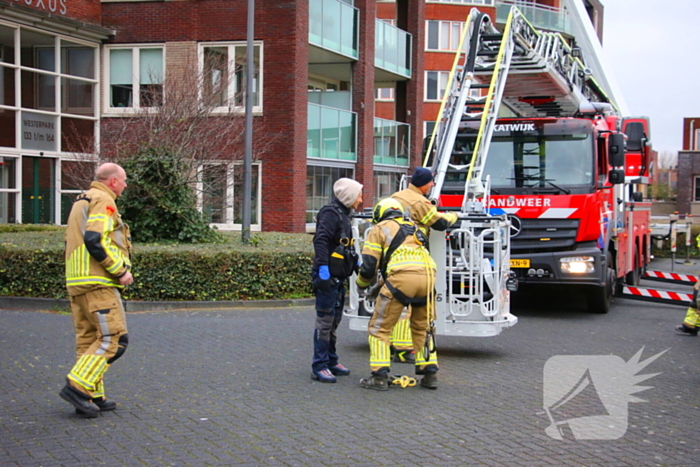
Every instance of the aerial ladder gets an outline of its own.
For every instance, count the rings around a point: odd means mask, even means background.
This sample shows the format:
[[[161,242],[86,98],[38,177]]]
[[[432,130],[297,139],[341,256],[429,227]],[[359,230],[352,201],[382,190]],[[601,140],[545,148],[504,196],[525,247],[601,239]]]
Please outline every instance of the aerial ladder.
[[[575,52],[559,34],[538,31],[529,24],[517,7],[512,7],[503,32],[499,32],[492,24],[488,15],[472,9],[466,21],[440,109],[441,118],[428,141],[424,166],[430,167],[435,175],[435,184],[429,196],[439,206],[446,185],[461,184],[462,202],[454,228],[446,233],[432,232],[430,239],[430,251],[437,265],[435,333],[439,335],[494,336],[517,323],[517,317],[510,313],[510,291],[516,290],[517,284],[510,271],[510,238],[518,233],[518,227],[507,214],[490,215],[487,208],[490,194],[489,177],[483,174],[489,147],[500,110],[505,106],[516,116],[546,116],[556,112],[576,112],[582,103],[608,101]],[[451,163],[452,156],[461,149],[455,147],[456,135],[464,121],[480,121],[479,133],[468,164],[457,166]],[[353,285],[350,291],[350,307],[346,311],[351,329],[366,331],[373,304],[360,297]],[[355,235],[361,240],[369,229],[368,225],[355,225]],[[463,181],[448,180],[448,168],[450,174],[463,173]]]

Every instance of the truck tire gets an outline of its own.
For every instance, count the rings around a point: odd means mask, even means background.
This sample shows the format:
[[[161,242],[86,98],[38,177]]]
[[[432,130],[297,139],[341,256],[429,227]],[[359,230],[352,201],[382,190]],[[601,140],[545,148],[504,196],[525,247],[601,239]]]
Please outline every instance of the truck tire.
[[[616,283],[615,270],[608,265],[605,284],[602,286],[594,287],[588,292],[587,299],[588,311],[594,313],[605,314],[609,312],[611,305],[613,296],[615,291]]]

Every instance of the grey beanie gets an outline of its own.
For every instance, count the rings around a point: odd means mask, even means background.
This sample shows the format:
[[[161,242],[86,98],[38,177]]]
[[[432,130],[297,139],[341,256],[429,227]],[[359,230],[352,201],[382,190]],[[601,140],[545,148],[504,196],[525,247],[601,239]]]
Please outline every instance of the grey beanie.
[[[348,178],[340,178],[335,183],[333,187],[334,195],[347,207],[351,207],[357,200],[362,191],[363,185],[356,181]]]

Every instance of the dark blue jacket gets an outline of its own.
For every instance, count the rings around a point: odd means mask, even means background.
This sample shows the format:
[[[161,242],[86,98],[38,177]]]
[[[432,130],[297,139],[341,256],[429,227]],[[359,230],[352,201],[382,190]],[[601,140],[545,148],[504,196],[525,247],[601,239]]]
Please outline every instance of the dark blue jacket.
[[[313,241],[315,253],[313,269],[317,270],[320,266],[329,264],[330,254],[340,243],[340,238],[352,238],[352,231],[350,213],[350,209],[344,205],[335,197],[332,202],[322,208],[317,215],[316,230]]]

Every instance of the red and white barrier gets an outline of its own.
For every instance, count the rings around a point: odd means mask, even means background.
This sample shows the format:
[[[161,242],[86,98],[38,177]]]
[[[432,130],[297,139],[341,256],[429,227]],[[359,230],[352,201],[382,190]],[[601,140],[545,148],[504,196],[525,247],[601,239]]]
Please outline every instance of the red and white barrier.
[[[688,306],[693,297],[693,293],[683,293],[639,287],[624,286],[621,295],[624,298],[655,302],[673,304],[675,305]]]
[[[662,271],[648,270],[642,278],[650,280],[656,280],[668,282],[676,282],[689,285],[694,285],[698,280],[697,276],[693,275],[682,274],[666,272]]]

